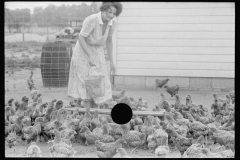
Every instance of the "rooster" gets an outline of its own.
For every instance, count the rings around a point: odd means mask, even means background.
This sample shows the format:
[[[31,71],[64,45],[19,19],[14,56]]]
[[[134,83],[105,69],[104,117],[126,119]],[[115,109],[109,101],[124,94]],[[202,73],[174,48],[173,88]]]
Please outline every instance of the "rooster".
[[[171,86],[166,85],[163,87],[167,89],[166,90],[171,96],[172,97],[177,94],[178,94],[179,88],[179,86],[178,85],[170,87]]]
[[[161,88],[168,83],[169,79],[167,78],[163,80],[157,79],[155,80],[156,84],[155,86],[158,88]]]

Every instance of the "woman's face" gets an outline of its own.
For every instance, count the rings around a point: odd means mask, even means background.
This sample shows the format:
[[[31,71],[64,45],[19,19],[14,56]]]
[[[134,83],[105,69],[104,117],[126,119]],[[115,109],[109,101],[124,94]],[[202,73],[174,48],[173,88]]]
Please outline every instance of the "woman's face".
[[[103,20],[103,21],[107,22],[111,20],[115,17],[116,17],[116,8],[112,6],[109,8],[109,9],[103,12],[103,18],[102,16]]]

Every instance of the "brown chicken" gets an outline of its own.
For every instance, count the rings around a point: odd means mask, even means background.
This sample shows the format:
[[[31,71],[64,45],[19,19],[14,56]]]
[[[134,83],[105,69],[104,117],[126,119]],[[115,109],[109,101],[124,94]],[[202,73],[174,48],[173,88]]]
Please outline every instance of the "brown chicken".
[[[124,142],[126,145],[126,140],[125,140],[122,138],[119,139],[114,142],[109,143],[105,143],[98,141],[100,140],[95,141],[95,145],[97,150],[97,156],[100,158],[113,158],[113,156],[117,154],[116,150],[119,148],[122,148]]]
[[[128,130],[130,129],[126,126],[128,125],[121,125],[122,133],[122,138],[123,138],[128,142],[126,143],[130,146],[128,147],[137,147],[135,148],[142,146],[146,143],[146,136],[148,136],[144,133],[138,132],[139,131]]]
[[[26,155],[29,157],[42,157],[42,152],[40,148],[36,143],[37,142],[31,142],[30,146],[27,148]]]
[[[183,107],[183,105],[180,101],[180,98],[178,94],[175,95],[176,100],[174,105],[174,109],[176,110],[180,110],[178,109]]]
[[[90,129],[92,132],[94,128],[95,129],[96,128],[98,124],[100,124],[98,113],[98,110],[95,110],[93,117],[90,122]]]
[[[53,100],[49,103],[48,104],[48,105],[46,109],[46,113],[43,114],[45,114],[44,117],[44,123],[48,122],[48,120],[49,122],[51,118],[51,114],[54,108],[54,103],[58,100],[55,99]]]
[[[171,127],[167,127],[166,130],[167,134],[169,134],[170,135],[173,142],[176,147],[177,147],[181,154],[182,157],[184,153],[193,143],[192,142],[193,139],[191,138],[187,138],[178,134],[177,133],[172,127],[170,128]]]
[[[6,137],[6,141],[8,145],[8,146],[10,149],[14,146],[19,142],[20,142],[20,138],[17,136],[16,132],[12,131],[14,132],[10,132],[8,136]],[[15,153],[15,149],[14,147],[14,151]]]
[[[166,79],[160,80],[161,79],[156,79],[155,82],[156,84],[154,85],[158,88],[161,88],[168,83],[169,79],[167,77]]]
[[[213,127],[211,127],[210,130],[211,130],[210,133],[210,138],[213,142],[213,144],[218,143],[221,145],[223,145],[227,148],[225,149],[232,149],[230,150],[235,151],[235,134],[234,134],[229,131],[219,130]]]
[[[28,144],[32,141],[37,141],[37,143],[40,139],[41,127],[41,123],[43,122],[43,118],[42,117],[38,117],[38,119],[37,117],[33,126],[30,126],[26,129],[25,129],[23,133],[25,138],[26,138]]]
[[[133,158],[130,156],[128,156],[126,150],[123,148],[119,148],[119,150],[118,148],[116,152],[120,154],[119,158]],[[132,156],[132,153],[131,154]]]
[[[100,133],[101,136],[99,140],[102,142],[107,143],[114,142],[115,140],[113,136],[109,135],[110,134],[109,131],[107,124],[104,124],[102,127],[103,131],[101,135]]]
[[[95,141],[100,139],[102,135],[96,134],[98,133],[91,132],[89,128],[85,126],[84,125],[80,131],[80,133],[84,133],[85,139],[86,137],[85,145],[94,144],[95,142]]]
[[[56,103],[55,108],[54,106],[53,112],[54,110],[58,110],[62,108],[63,108],[63,101],[62,100],[58,100]]]
[[[178,85],[174,86],[171,86],[171,87],[167,85],[164,86],[164,87],[166,90],[171,96],[172,97],[177,94],[178,94],[179,88],[179,86]]]

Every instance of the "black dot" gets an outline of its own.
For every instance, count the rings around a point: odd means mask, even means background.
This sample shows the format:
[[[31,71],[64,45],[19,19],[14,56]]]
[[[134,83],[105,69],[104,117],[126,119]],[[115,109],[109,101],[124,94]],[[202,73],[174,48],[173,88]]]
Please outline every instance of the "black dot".
[[[118,124],[125,124],[129,122],[132,118],[132,110],[130,106],[124,103],[118,103],[120,104],[116,104],[112,109],[111,112],[111,116],[113,121]]]

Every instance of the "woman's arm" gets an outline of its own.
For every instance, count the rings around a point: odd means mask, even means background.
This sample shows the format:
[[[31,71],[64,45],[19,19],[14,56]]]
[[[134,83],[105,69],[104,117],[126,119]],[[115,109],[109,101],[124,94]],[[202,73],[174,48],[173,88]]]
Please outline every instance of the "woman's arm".
[[[112,36],[108,36],[107,40],[106,41],[106,45],[107,51],[110,61],[110,65],[112,73],[115,74],[115,67],[113,61],[113,54],[112,53],[113,49]]]
[[[85,39],[85,37],[81,35],[79,35],[79,39],[78,40],[80,45],[85,53],[86,53],[89,59],[91,52],[88,50],[87,45]]]
[[[113,49],[112,36],[108,36],[106,43],[106,47],[110,62],[111,63],[113,63],[113,58],[112,53]]]

